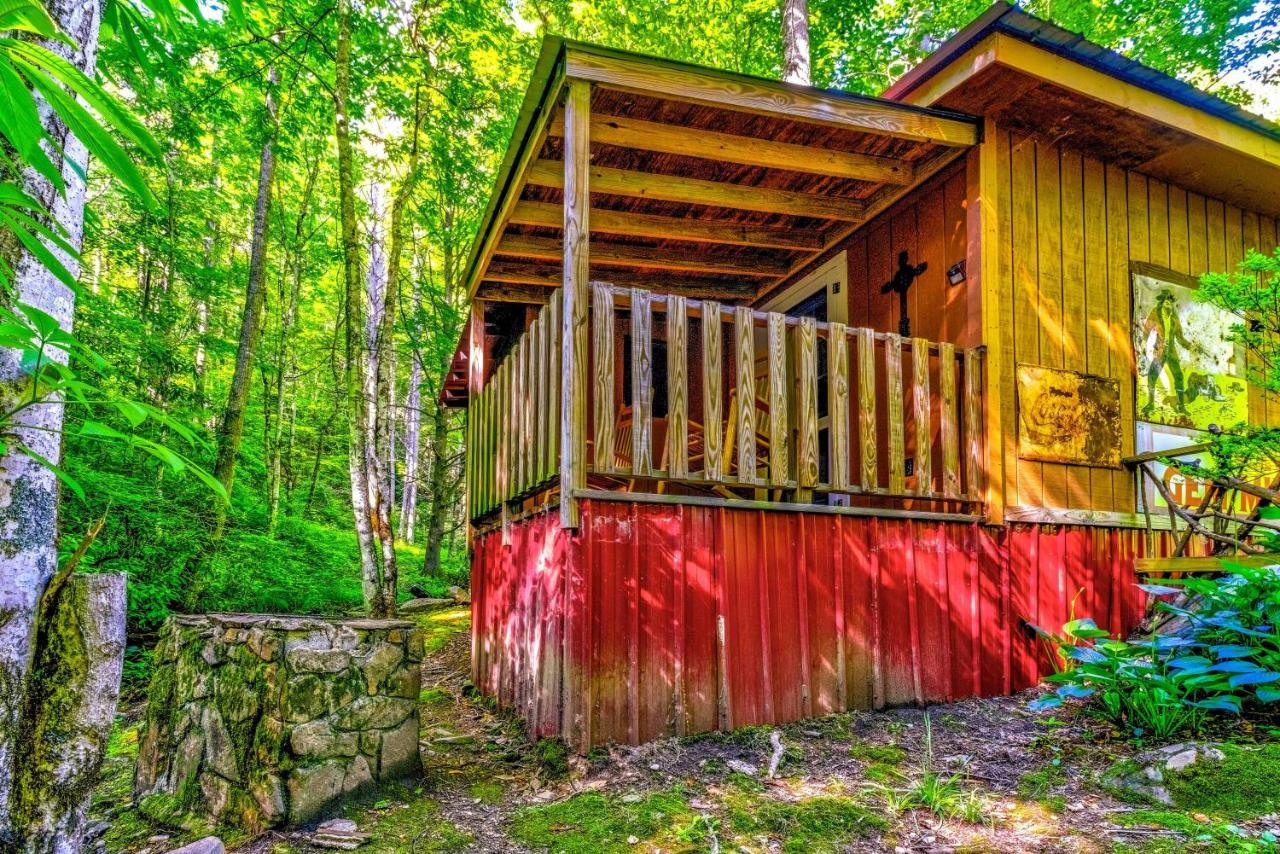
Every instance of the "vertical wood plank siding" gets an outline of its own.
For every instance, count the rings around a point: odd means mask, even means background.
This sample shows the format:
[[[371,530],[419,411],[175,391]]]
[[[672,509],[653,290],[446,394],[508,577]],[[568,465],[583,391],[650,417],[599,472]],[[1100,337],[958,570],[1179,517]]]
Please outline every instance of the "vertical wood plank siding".
[[[1003,341],[988,341],[989,346],[1009,347],[1002,376],[1000,424],[989,425],[1004,432],[1003,447],[993,447],[993,471],[1004,469],[1006,504],[1131,512],[1135,511],[1134,479],[1124,470],[1059,465],[1018,459],[1016,447],[1015,363],[1028,362],[1113,377],[1121,384],[1122,454],[1134,453],[1134,365],[1130,332],[1132,321],[1130,263],[1140,260],[1195,277],[1207,272],[1229,270],[1251,247],[1269,251],[1280,243],[1276,220],[1092,158],[1000,128],[994,138],[999,185],[1001,277],[994,287],[985,288],[985,296],[998,301],[1001,316],[1008,319]],[[1250,420],[1270,424],[1275,418],[1256,389],[1250,396]]]
[[[1134,586],[1133,559],[1143,553],[1142,531],[1060,526],[1013,525],[1005,527],[717,508],[582,501],[580,530],[561,530],[554,512],[512,523],[505,542],[500,530],[477,536],[472,576],[477,686],[523,716],[533,736],[566,734],[576,749],[609,742],[639,742],[667,735],[791,720],[849,709],[1003,694],[1029,686],[1050,668],[1042,648],[1026,630],[1026,623],[1054,626],[1086,613],[1111,631],[1128,632],[1140,619],[1146,596]],[[576,710],[566,733],[562,703]],[[1157,552],[1169,549],[1169,536],[1161,534]]]

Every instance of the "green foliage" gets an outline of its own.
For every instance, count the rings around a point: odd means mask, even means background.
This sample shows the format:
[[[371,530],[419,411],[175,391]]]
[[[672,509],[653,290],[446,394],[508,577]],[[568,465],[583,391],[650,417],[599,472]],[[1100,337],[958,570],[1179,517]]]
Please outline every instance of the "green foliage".
[[[1182,730],[1199,732],[1208,712],[1238,713],[1247,706],[1273,703],[1280,699],[1280,589],[1280,575],[1270,570],[1235,565],[1225,564],[1234,572],[1220,579],[1192,578],[1175,582],[1198,598],[1192,611],[1162,601],[1158,607],[1187,619],[1190,628],[1186,636],[1154,637],[1146,641],[1126,642],[1114,639],[1088,619],[1072,621],[1064,627],[1062,636],[1048,635],[1072,666],[1046,680],[1059,686],[1055,692],[1032,703],[1034,709],[1053,709],[1069,699],[1089,700],[1087,708],[1138,737],[1148,736],[1161,741]],[[1155,595],[1178,592],[1179,587],[1141,585]]]
[[[1276,836],[1269,832],[1262,833],[1255,839],[1250,839],[1241,828],[1232,824],[1199,822],[1182,812],[1167,810],[1154,810],[1145,809],[1117,814],[1113,820],[1120,825],[1128,827],[1153,827],[1167,829],[1183,835],[1199,849],[1229,852],[1233,854],[1252,854],[1256,852],[1275,850]],[[1168,852],[1172,854],[1185,850],[1186,841],[1157,841],[1143,850],[1149,852]]]
[[[891,766],[900,764],[906,759],[907,753],[905,749],[896,744],[875,744],[859,741],[851,745],[849,753],[852,757],[868,763],[886,764]]]
[[[543,738],[537,742],[534,752],[536,761],[543,773],[552,778],[564,777],[569,771],[567,746],[561,738]]]
[[[728,799],[729,825],[736,832],[754,837],[762,835],[781,843],[781,850],[790,854],[806,852],[833,852],[842,850],[852,838],[872,834],[886,825],[881,818],[851,798],[834,796],[822,796],[792,801],[777,800],[765,797]]]
[[[596,792],[586,792],[550,805],[526,807],[515,814],[510,825],[510,834],[515,840],[531,847],[546,848],[567,854],[618,854],[633,850],[629,837],[643,841],[660,842],[666,832],[674,826],[686,826],[694,817],[681,790],[673,789],[651,793],[634,799]]]

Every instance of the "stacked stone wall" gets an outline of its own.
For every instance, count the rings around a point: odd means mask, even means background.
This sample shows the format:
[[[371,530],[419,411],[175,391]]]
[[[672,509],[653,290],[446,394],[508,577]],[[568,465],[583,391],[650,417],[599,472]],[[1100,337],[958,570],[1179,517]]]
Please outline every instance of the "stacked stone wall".
[[[420,770],[418,705],[423,636],[413,623],[393,620],[327,620],[284,616],[219,614],[170,618],[156,649],[145,724],[140,740],[135,789],[142,810],[157,819],[179,825],[200,819],[257,831],[270,826],[306,824],[323,815],[337,800],[379,782],[409,776]]]

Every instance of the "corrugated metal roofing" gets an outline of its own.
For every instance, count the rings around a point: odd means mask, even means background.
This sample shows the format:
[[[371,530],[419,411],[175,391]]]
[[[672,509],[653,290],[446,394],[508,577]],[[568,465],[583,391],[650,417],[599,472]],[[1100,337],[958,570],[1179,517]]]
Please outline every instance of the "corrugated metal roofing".
[[[1015,5],[999,2],[948,41],[938,50],[887,90],[885,96],[898,98],[913,90],[978,41],[995,32],[1005,33],[1113,77],[1275,139],[1280,139],[1280,125],[1175,78],[1092,42],[1081,35],[1027,13]]]

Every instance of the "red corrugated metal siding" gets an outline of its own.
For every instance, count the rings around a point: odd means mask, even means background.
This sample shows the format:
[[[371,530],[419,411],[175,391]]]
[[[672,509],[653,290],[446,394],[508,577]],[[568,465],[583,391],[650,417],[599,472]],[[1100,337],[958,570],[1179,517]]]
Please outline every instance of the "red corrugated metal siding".
[[[473,568],[476,685],[504,705],[517,708],[535,735],[562,733],[575,745],[643,741],[668,734],[791,720],[843,710],[1007,693],[1032,685],[1048,667],[1046,652],[1025,626],[1028,622],[1056,630],[1072,616],[1090,616],[1113,631],[1129,631],[1143,615],[1145,596],[1135,587],[1131,561],[1142,549],[1142,531],[1026,524],[999,528],[954,523],[615,502],[582,502],[582,527],[576,534],[560,531],[556,514],[540,515],[476,538]]]

